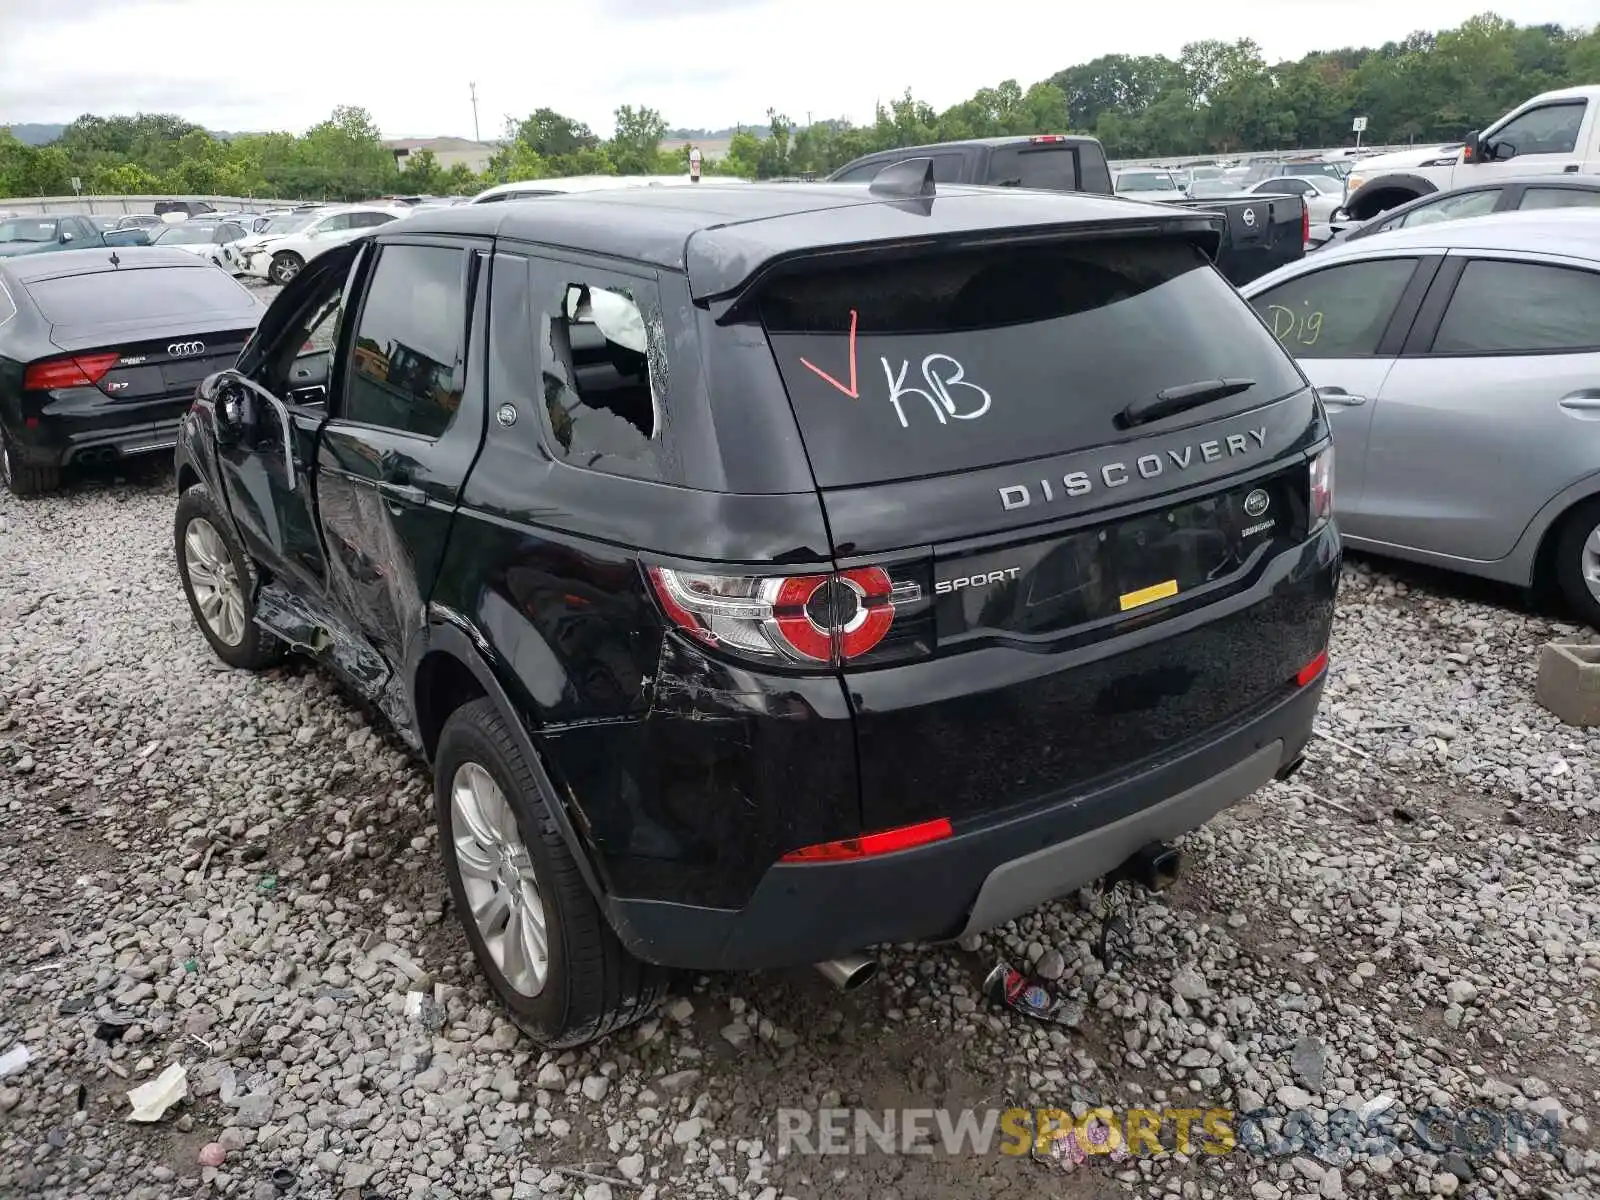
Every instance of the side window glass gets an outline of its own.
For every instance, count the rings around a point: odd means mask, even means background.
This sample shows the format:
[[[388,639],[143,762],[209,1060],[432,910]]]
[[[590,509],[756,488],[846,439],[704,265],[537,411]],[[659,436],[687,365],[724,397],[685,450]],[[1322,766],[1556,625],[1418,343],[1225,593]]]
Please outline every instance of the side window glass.
[[[318,232],[325,233],[342,231],[350,228],[352,219],[349,214],[340,214],[325,219],[313,228]]]
[[[332,277],[305,300],[302,312],[285,333],[282,346],[263,367],[258,380],[266,389],[289,403],[307,406],[326,402],[332,359],[342,321],[346,291],[346,274]]]
[[[391,244],[383,248],[371,278],[353,346],[341,418],[431,438],[442,435],[460,405],[464,385],[467,312],[465,251],[444,247]]]
[[[667,384],[659,302],[654,282],[559,262],[535,264],[535,330],[541,363],[541,387],[554,454],[573,464],[630,475],[655,475],[654,452],[662,431],[664,394]]]
[[[1496,161],[1531,154],[1565,154],[1574,153],[1588,101],[1579,100],[1574,102],[1546,105],[1523,114],[1510,122],[1492,136],[1493,157]]]
[[[1418,262],[1414,258],[1384,258],[1342,265],[1300,276],[1253,298],[1251,302],[1283,347],[1296,357],[1315,358],[1353,357],[1373,354]]]
[[[1573,268],[1482,259],[1470,262],[1461,277],[1433,343],[1433,353],[1468,354],[1589,351],[1600,347],[1600,274]]]
[[[1488,214],[1494,210],[1502,194],[1499,189],[1486,189],[1447,197],[1433,204],[1420,206],[1403,216],[1393,225],[1385,228],[1412,228],[1434,223]]]
[[[1525,190],[1519,208],[1525,210],[1600,206],[1600,188],[1576,188],[1530,187]]]
[[[936,183],[960,183],[965,173],[963,156],[954,154],[933,155],[933,170]]]

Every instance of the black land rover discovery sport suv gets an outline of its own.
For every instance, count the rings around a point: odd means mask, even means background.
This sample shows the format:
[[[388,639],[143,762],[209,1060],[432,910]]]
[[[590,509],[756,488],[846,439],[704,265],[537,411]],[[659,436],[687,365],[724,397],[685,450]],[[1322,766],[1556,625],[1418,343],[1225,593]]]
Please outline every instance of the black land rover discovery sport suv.
[[[635,1019],[658,996],[665,968],[741,969],[836,961],[875,944],[947,939],[1004,922],[1199,824],[1299,764],[1321,692],[1338,569],[1329,426],[1306,378],[1210,262],[1219,232],[1207,214],[1072,194],[934,186],[926,163],[887,170],[869,189],[833,185],[632,189],[422,212],[318,258],[279,296],[233,369],[207,379],[180,432],[176,542],[181,575],[200,628],[225,662],[260,669],[291,649],[317,657],[382,711],[432,765],[444,866],[471,945],[505,1006],[544,1045],[572,1045]]]

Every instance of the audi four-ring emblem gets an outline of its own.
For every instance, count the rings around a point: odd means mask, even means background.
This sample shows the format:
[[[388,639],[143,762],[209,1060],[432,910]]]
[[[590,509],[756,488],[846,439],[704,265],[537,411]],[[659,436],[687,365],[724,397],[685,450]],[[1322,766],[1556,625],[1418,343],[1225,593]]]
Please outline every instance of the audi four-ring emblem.
[[[172,343],[166,348],[168,354],[174,357],[189,357],[203,355],[206,350],[205,343],[197,341]]]

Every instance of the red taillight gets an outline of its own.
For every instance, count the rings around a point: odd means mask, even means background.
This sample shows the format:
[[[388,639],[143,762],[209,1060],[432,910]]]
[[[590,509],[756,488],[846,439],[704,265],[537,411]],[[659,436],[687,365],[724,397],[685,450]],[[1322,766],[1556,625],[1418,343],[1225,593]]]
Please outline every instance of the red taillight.
[[[63,358],[35,363],[27,367],[24,374],[24,390],[50,390],[97,385],[121,358],[119,354],[111,353]]]
[[[1302,204],[1302,241],[1305,243],[1310,241],[1310,230],[1311,226],[1309,210],[1309,206],[1303,199]]]
[[[1304,687],[1313,682],[1324,672],[1328,665],[1329,659],[1328,652],[1324,650],[1319,653],[1298,672],[1295,678],[1297,686]]]
[[[788,852],[781,857],[782,862],[821,862],[849,860],[882,855],[913,848],[946,839],[954,834],[949,819],[940,818],[928,822],[805,847]]]
[[[1051,134],[1031,136],[1029,140],[1033,144],[1057,144],[1067,142],[1067,135]]]
[[[688,572],[652,566],[647,571],[663,611],[679,629],[703,643],[746,655],[781,658],[800,665],[824,664],[858,658],[879,646],[894,624],[896,603],[919,600],[922,590],[913,584],[896,586],[888,571],[874,566],[829,573],[782,576],[734,576]]]

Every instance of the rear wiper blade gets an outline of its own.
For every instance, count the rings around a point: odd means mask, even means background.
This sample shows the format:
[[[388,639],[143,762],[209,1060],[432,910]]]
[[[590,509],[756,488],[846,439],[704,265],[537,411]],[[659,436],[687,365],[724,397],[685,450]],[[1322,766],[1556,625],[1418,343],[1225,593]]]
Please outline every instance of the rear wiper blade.
[[[1256,385],[1256,380],[1244,378],[1226,378],[1200,381],[1163,388],[1152,398],[1132,402],[1115,416],[1115,424],[1120,429],[1128,429],[1241,393]]]

